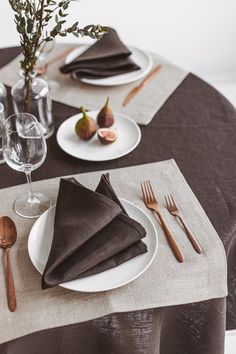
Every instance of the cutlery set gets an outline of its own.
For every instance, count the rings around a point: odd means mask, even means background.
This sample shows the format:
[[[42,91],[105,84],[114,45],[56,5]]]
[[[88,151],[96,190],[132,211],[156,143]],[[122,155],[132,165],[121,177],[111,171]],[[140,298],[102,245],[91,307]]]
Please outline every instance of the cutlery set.
[[[180,263],[184,263],[184,257],[179,246],[165,222],[161,214],[159,205],[153,189],[151,184],[149,180],[141,182],[141,189],[144,203],[148,209],[152,210],[158,218],[161,225],[166,236],[168,242],[172,251],[176,258]],[[166,207],[170,214],[177,218],[181,224],[186,234],[194,249],[198,254],[202,254],[202,249],[194,235],[190,231],[186,225],[184,221],[174,200],[172,195],[166,195],[165,197]]]

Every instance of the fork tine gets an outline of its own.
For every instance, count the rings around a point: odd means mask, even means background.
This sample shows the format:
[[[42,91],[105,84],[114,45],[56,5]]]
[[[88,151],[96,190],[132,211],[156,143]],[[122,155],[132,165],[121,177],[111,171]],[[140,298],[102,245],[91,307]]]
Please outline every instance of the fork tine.
[[[144,202],[146,205],[146,201],[147,202],[145,193],[143,183],[145,182],[141,182],[141,189]]]
[[[154,192],[152,188],[152,186],[149,180],[148,182],[150,190],[150,193],[153,200],[153,202],[157,202]]]
[[[151,204],[152,200],[151,191],[149,185],[149,180],[146,180],[146,185],[148,197],[149,200],[148,200]]]
[[[170,195],[171,201],[172,199],[173,207],[177,208],[177,207],[172,195]]]
[[[173,206],[170,196],[170,195],[167,196],[169,203],[170,209],[174,207]]]
[[[169,210],[169,203],[167,197],[169,196],[165,196],[165,200],[167,209]]]
[[[141,184],[142,191],[144,199],[145,204],[149,203],[148,202],[148,197],[146,187],[146,183],[145,182],[147,181],[143,181]]]
[[[147,201],[147,203],[150,203],[151,201],[150,193],[148,187],[148,181],[147,180],[143,183],[146,183],[144,185],[146,193]]]

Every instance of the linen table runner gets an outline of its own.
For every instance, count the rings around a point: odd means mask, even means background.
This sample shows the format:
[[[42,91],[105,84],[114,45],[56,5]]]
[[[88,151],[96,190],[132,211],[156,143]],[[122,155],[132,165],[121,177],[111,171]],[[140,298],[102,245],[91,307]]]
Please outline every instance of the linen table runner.
[[[53,100],[77,108],[84,106],[89,110],[93,110],[100,109],[105,103],[107,97],[110,96],[110,104],[113,111],[128,115],[138,123],[146,126],[152,119],[156,113],[185,78],[188,74],[187,71],[172,64],[156,54],[150,54],[153,61],[153,67],[161,63],[162,67],[158,74],[134,97],[126,107],[122,106],[123,100],[130,91],[142,81],[142,79],[129,84],[111,87],[89,85],[72,79],[69,75],[64,75],[59,72],[59,68],[65,61],[59,60],[49,66],[47,74],[48,80],[53,80],[58,84],[56,89],[51,90],[51,96]],[[19,67],[20,55],[11,62],[0,70],[0,81],[9,86],[13,86],[19,78]],[[78,47],[70,44],[58,44],[48,59],[55,57],[67,48]]]
[[[41,290],[41,276],[33,266],[29,258],[27,250],[27,241],[30,230],[34,222],[17,216],[13,211],[13,202],[16,197],[27,189],[26,185],[22,185],[0,190],[1,206],[1,215],[9,215],[16,223],[18,231],[18,239],[16,244],[12,249],[12,263],[16,289],[18,308],[14,314],[9,312],[6,300],[4,270],[2,266],[0,270],[1,297],[0,308],[1,315],[0,320],[1,326],[0,343],[43,329],[81,322],[111,313],[138,310],[194,302],[227,296],[226,255],[221,241],[206,215],[177,166],[174,160],[165,161],[125,168],[110,170],[111,181],[118,195],[134,203],[144,210],[152,219],[157,229],[159,241],[159,245],[156,257],[147,271],[136,280],[125,286],[111,291],[99,293],[79,293],[58,287],[47,290]],[[177,262],[171,251],[161,227],[150,210],[146,209],[141,198],[140,181],[150,179],[156,192],[165,221],[171,229],[185,256],[185,262],[181,264]],[[203,253],[199,256],[193,249],[183,230],[174,217],[169,214],[164,205],[164,196],[169,193],[173,195],[188,225],[197,237],[203,249]],[[59,177],[33,183],[34,190],[40,190],[55,200],[59,184]],[[82,183],[91,189],[95,189],[102,172],[93,172],[74,176]]]

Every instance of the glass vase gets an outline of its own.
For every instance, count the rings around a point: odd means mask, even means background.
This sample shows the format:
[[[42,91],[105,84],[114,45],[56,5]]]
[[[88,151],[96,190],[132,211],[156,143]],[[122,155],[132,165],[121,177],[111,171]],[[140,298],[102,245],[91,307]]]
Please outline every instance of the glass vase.
[[[17,82],[12,88],[11,92],[13,103],[14,111],[16,114],[24,112],[30,113],[37,118],[42,130],[43,134],[46,139],[52,135],[54,131],[54,123],[52,111],[52,104],[50,96],[49,89],[47,82],[41,78],[36,77],[33,73],[30,77],[30,82],[27,90],[26,86],[26,81],[24,77]]]
[[[4,85],[0,82],[0,103],[2,103],[4,107],[4,110],[7,117],[8,114],[8,108],[7,95],[7,91]]]

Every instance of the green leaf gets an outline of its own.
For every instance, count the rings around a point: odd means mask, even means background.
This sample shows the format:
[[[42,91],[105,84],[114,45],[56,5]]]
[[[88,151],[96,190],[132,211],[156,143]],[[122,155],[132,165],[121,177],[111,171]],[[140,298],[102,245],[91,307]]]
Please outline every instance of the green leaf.
[[[72,32],[73,35],[78,38],[79,36],[78,32]]]
[[[76,30],[77,27],[79,22],[78,21],[76,22],[72,25],[72,29],[75,30]]]
[[[64,3],[62,7],[65,11],[68,7],[68,3]]]
[[[57,31],[55,32],[60,32],[62,27],[62,26],[59,22],[54,28],[53,30]]]
[[[74,28],[71,27],[67,28],[67,32],[70,33],[74,32],[73,31],[73,29]]]
[[[34,25],[32,20],[29,18],[27,20],[27,30],[26,28],[27,33],[31,33],[33,29],[33,25]]]

